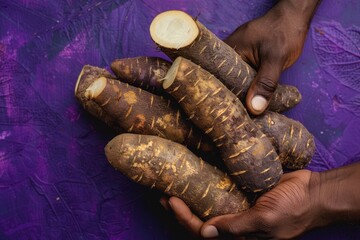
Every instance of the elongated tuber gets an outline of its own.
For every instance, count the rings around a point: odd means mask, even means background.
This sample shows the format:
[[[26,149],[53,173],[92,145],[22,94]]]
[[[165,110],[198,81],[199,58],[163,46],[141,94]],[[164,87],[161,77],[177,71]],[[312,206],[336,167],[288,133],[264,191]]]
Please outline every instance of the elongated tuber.
[[[288,169],[303,169],[310,162],[315,150],[315,144],[313,136],[308,131],[300,122],[290,119],[280,114],[273,112],[265,112],[264,114],[253,119],[257,125],[270,139],[277,150],[282,166]]]
[[[246,63],[243,61],[236,51],[221,40],[198,21],[194,19],[185,12],[174,10],[163,12],[156,16],[153,20],[150,26],[150,34],[154,42],[159,46],[162,51],[172,58],[181,56],[192,61],[216,76],[220,80],[237,96],[241,99],[243,99],[250,84],[255,75],[255,71]]]
[[[278,84],[278,85],[271,99],[270,100],[268,108],[269,111],[278,112],[283,112],[292,108],[298,104],[302,99],[302,96],[299,91],[295,86]]]
[[[113,75],[105,69],[89,65],[84,65],[80,73],[76,82],[75,89],[75,95],[78,100],[82,105],[85,110],[91,114],[99,119],[102,119],[106,124],[110,126],[115,127],[112,123],[112,119],[106,114],[98,104],[93,101],[89,101],[85,95],[86,89],[93,83],[95,78],[96,79],[101,77],[105,77],[111,79],[116,79]],[[121,132],[121,129],[117,129],[117,131]]]
[[[189,59],[214,75],[243,102],[248,89],[256,73],[235,51],[198,21],[194,19],[186,13],[178,10],[172,10],[163,12],[156,16],[153,20],[150,26],[150,34],[153,40],[160,48],[163,52],[173,59],[179,56]],[[277,111],[284,111],[296,105],[301,99],[301,95],[298,91],[292,95],[286,95],[294,97],[290,99],[284,99],[286,104],[280,105],[285,108],[279,109],[276,105]],[[271,104],[275,105],[278,103],[274,102]]]
[[[111,69],[120,80],[120,81],[128,83],[133,86],[139,87],[143,89],[153,93],[160,94],[164,93],[162,86],[162,81],[171,65],[171,63],[161,58],[157,57],[153,57],[139,56],[140,57],[118,59],[114,60],[111,64]]]
[[[150,93],[139,88],[134,87],[116,80],[100,77],[93,82],[86,90],[86,96],[88,100],[98,104],[106,115],[110,116],[113,121],[112,124],[116,125],[125,130],[125,132],[160,136],[176,142],[181,143],[195,149],[200,149],[205,152],[214,149],[212,142],[197,129],[191,122],[186,120],[179,109],[175,108],[170,101],[159,96]]]
[[[174,62],[167,74],[163,83],[164,89],[175,98],[192,121],[192,122],[209,135],[219,149],[226,166],[237,184],[247,190],[254,192],[260,192],[265,191],[275,185],[278,181],[282,173],[282,169],[275,150],[266,135],[261,132],[256,125],[250,118],[240,100],[217,79],[211,74],[194,63],[182,57],[178,57]]]
[[[246,198],[237,188],[227,175],[197,157],[193,154],[185,147],[179,144],[163,138],[154,136],[134,134],[121,134],[110,141],[105,148],[106,157],[112,166],[137,183],[160,190],[171,196],[176,196],[184,200],[197,215],[204,219],[208,219],[220,215],[239,212],[247,209],[249,205]]]

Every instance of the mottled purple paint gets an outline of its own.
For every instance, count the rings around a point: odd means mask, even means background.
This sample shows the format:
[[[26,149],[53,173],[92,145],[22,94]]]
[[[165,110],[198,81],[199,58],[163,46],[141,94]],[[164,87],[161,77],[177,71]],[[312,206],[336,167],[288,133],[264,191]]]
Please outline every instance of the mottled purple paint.
[[[241,24],[264,14],[276,1],[248,1],[232,0],[226,1],[192,0],[174,1],[152,0],[55,1],[1,0],[0,5],[0,239],[190,239],[187,234],[168,213],[163,210],[158,202],[160,194],[133,183],[111,168],[105,159],[103,147],[115,135],[112,131],[86,113],[74,99],[74,87],[78,74],[85,63],[107,68],[114,58],[141,56],[164,56],[151,41],[148,30],[152,18],[159,12],[170,9],[181,9],[196,17],[220,38],[224,38]],[[341,1],[329,0],[322,3],[313,20],[302,55],[296,63],[282,74],[282,82],[296,85],[303,94],[303,101],[286,115],[302,122],[316,136],[317,150],[309,169],[321,171],[360,161],[360,1]],[[360,239],[359,226],[335,226],[307,233],[302,239]]]

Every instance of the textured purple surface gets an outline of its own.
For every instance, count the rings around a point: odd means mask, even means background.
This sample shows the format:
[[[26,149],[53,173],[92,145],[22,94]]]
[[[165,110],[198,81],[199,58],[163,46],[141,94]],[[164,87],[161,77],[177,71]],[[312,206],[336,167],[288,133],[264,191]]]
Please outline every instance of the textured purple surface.
[[[163,56],[149,38],[148,27],[153,17],[159,12],[170,9],[180,9],[198,17],[200,21],[221,38],[225,37],[241,24],[265,13],[276,1],[252,1],[230,0],[226,1],[192,0],[174,1],[153,0],[55,1],[1,0],[0,8],[0,239],[186,239],[186,233],[158,204],[159,193],[148,190],[131,182],[109,166],[104,156],[103,147],[114,135],[109,129],[89,116],[75,100],[73,91],[77,76],[85,63],[106,68],[114,58],[142,56]],[[303,94],[303,101],[286,115],[302,122],[316,137],[317,151],[309,168],[317,172],[360,161],[360,2],[328,0],[322,3],[313,20],[302,56],[293,67],[283,73],[282,82],[296,85]],[[305,235],[303,239],[360,239],[359,226],[338,226],[314,231]]]

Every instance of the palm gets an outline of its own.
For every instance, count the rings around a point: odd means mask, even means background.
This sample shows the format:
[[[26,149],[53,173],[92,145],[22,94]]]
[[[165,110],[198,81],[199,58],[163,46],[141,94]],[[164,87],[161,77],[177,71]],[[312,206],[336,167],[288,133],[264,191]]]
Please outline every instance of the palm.
[[[264,227],[263,232],[271,231],[281,238],[286,238],[295,236],[306,230],[310,222],[307,220],[312,213],[312,205],[310,196],[308,190],[311,172],[306,170],[302,170],[284,175],[278,185],[272,190],[261,196],[257,201],[253,209],[263,220]],[[285,228],[282,226],[288,226]]]
[[[237,214],[233,214],[216,217],[211,220],[212,224],[215,222],[221,223],[225,226],[229,227],[227,233],[234,236],[244,235],[248,234],[258,236],[274,237],[278,239],[285,238],[292,238],[307,230],[309,225],[313,223],[308,220],[314,218],[313,204],[308,190],[312,172],[305,170],[301,170],[283,175],[279,183],[275,188],[261,196],[253,207],[247,211]],[[181,199],[172,196],[171,201],[175,215],[178,219],[185,227],[195,234],[199,234],[200,230],[204,223],[199,218],[195,216]]]

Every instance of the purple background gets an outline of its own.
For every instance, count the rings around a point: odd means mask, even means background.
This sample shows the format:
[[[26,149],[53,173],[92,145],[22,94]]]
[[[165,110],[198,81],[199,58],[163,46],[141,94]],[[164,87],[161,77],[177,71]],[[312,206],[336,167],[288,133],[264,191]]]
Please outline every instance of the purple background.
[[[265,13],[276,2],[263,0],[250,1],[232,0],[226,1],[192,0],[174,1],[152,0],[111,0],[95,1],[1,0],[0,5],[0,239],[186,239],[187,234],[158,203],[160,194],[133,183],[114,170],[106,161],[103,150],[104,146],[114,135],[107,127],[87,114],[74,98],[74,88],[77,77],[84,63],[106,68],[115,58],[141,56],[164,56],[151,41],[148,31],[149,25],[154,16],[163,10],[180,9],[198,17],[200,21],[221,38],[225,37],[241,24]],[[360,2],[356,0],[341,1],[327,0],[322,3],[313,20],[302,55],[295,65],[283,73],[281,81],[297,86],[303,94],[303,101],[286,115],[302,122],[316,138],[317,151],[309,168],[318,171],[334,168],[360,160]],[[360,226],[332,226],[305,234],[304,239],[360,239]]]

